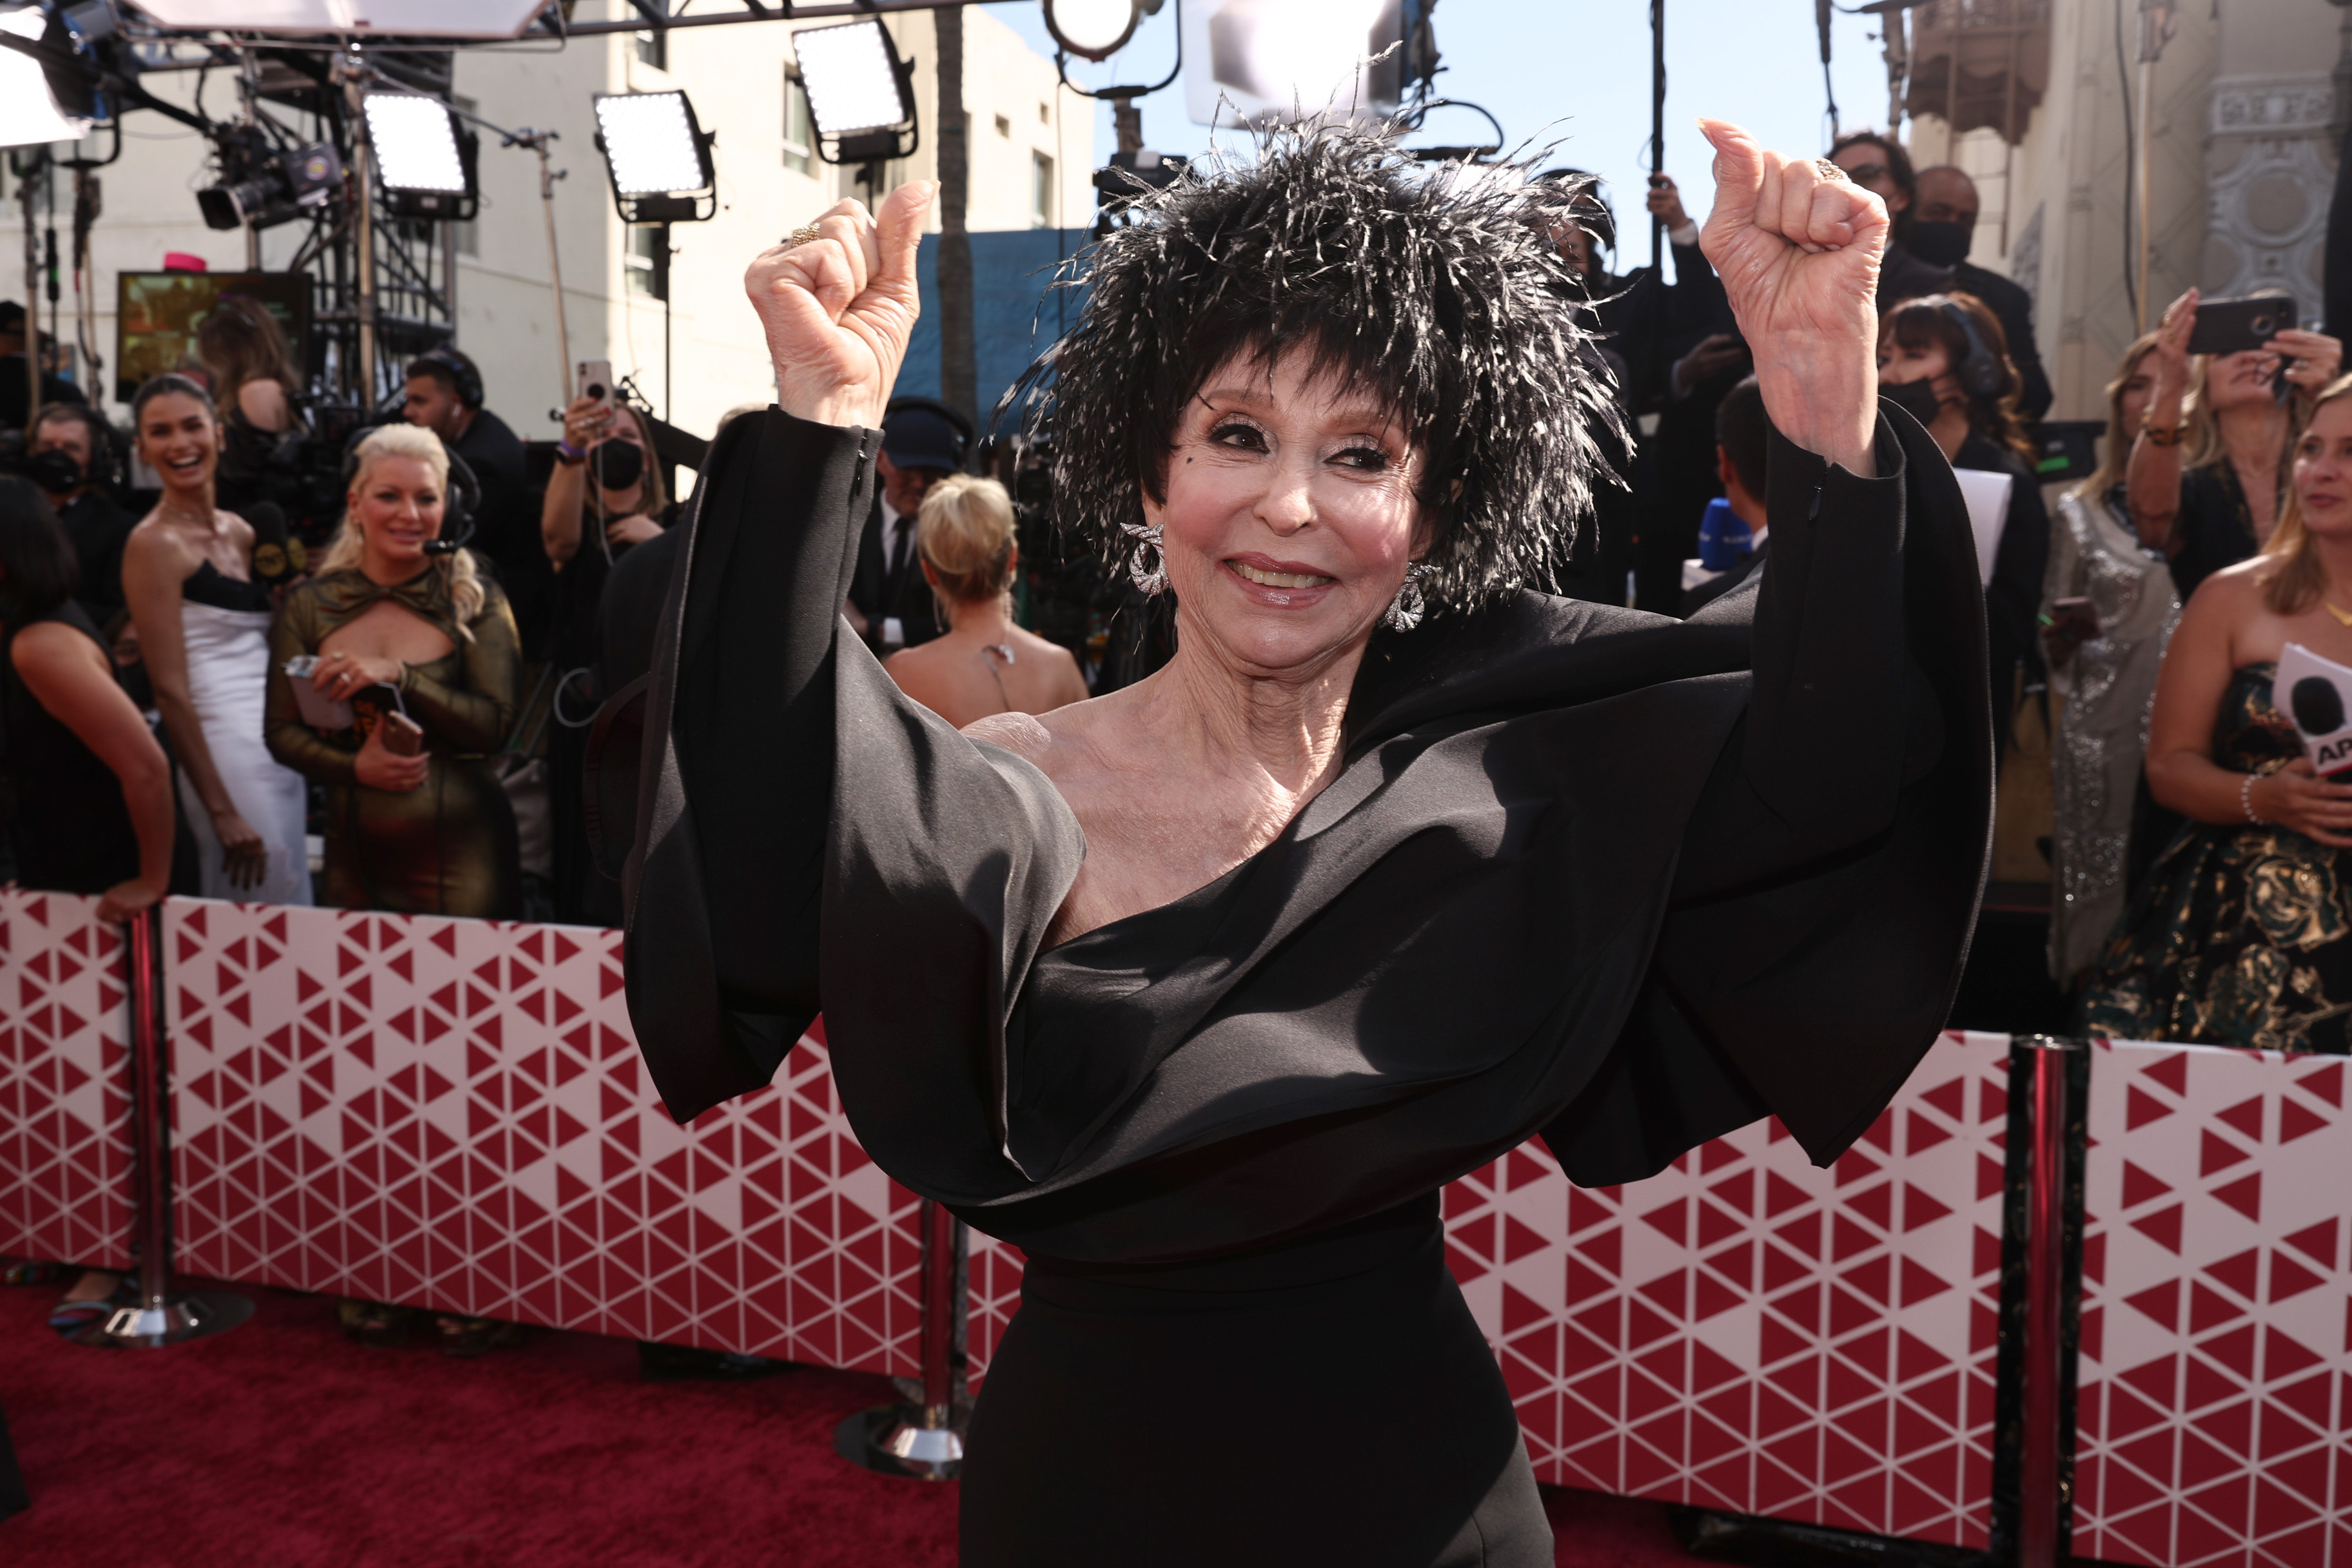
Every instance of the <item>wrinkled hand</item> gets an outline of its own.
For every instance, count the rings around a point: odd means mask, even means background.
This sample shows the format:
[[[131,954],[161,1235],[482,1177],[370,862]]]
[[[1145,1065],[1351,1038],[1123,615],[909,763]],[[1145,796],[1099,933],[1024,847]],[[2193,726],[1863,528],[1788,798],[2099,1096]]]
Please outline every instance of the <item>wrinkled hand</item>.
[[[377,684],[397,685],[404,670],[401,662],[385,657],[362,656],[335,652],[322,656],[312,677],[315,689],[330,700],[341,700],[368,686]]]
[[[883,199],[877,217],[855,200],[838,202],[815,222],[821,237],[796,246],[781,244],[760,254],[746,273],[745,287],[760,317],[776,370],[779,407],[801,419],[843,426],[878,427],[919,310],[915,264],[921,234],[938,186],[930,181],[903,184]]]
[[[2343,359],[2343,344],[2339,340],[2322,333],[2289,328],[2273,337],[2263,346],[2268,353],[2284,357],[2286,363],[2284,378],[2307,395],[2315,396],[2340,374]]]
[[[164,886],[132,879],[109,889],[100,896],[98,907],[98,919],[117,924],[128,921],[137,913],[158,903],[166,890]]]
[[[661,536],[664,529],[652,519],[642,513],[609,520],[605,531],[607,542],[616,546],[633,545],[646,542]]]
[[[1760,150],[1747,131],[1726,122],[1702,120],[1700,128],[1716,148],[1717,200],[1702,232],[1702,249],[1722,280],[1742,334],[1754,353],[1760,392],[1772,422],[1790,441],[1865,477],[1873,475],[1872,439],[1875,427],[1876,282],[1889,229],[1880,198],[1841,176],[1832,178],[1814,162]]]
[[[383,743],[383,726],[380,724],[371,731],[354,758],[354,778],[362,786],[389,793],[407,794],[424,785],[430,767],[430,757],[423,752],[410,758],[393,753]]]
[[[2335,847],[2352,847],[2352,786],[2319,779],[2307,758],[2298,758],[2284,769],[2256,779],[2248,795],[2254,815],[2264,821],[2290,828],[2319,843]]]
[[[262,837],[234,808],[212,815],[212,826],[222,848],[225,873],[232,886],[244,889],[259,886],[268,871],[268,847]]]

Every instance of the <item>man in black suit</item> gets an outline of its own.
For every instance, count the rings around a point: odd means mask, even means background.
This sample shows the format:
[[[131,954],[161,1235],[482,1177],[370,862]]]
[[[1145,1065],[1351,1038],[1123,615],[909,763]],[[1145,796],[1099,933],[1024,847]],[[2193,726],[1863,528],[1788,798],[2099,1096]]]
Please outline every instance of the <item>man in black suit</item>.
[[[972,431],[969,422],[944,404],[930,398],[902,397],[892,400],[884,417],[882,447],[877,460],[878,493],[863,534],[849,596],[850,619],[879,655],[931,640],[944,630],[914,546],[917,514],[924,496],[938,479],[961,470]]]
[[[433,431],[475,474],[482,493],[469,548],[490,562],[509,599],[527,656],[539,658],[552,613],[554,574],[541,537],[541,498],[529,482],[524,446],[511,427],[486,406],[483,379],[475,361],[447,344],[428,351],[407,364],[403,414],[407,422]]]
[[[1751,552],[1744,560],[1710,580],[1685,592],[1682,609],[1685,618],[1759,573],[1769,548],[1766,474],[1770,426],[1755,376],[1749,375],[1732,387],[1716,411],[1717,460],[1724,494],[1732,511],[1750,530]]]
[[[1966,260],[1979,213],[1979,198],[1972,178],[1958,167],[1941,164],[1917,172],[1916,200],[1906,242],[1918,258],[1949,269],[1948,290],[1966,292],[1983,301],[2001,322],[2007,353],[2021,378],[2019,409],[2027,423],[2039,421],[2054,398],[2034,338],[2032,297],[2016,282]]]

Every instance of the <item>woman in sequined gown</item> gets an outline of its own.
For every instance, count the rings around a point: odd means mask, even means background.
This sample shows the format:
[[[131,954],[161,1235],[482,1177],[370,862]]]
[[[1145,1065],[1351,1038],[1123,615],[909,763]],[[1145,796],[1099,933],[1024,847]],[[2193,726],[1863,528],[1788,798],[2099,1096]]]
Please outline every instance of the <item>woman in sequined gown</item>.
[[[2052,856],[2054,870],[2049,954],[2053,978],[2070,987],[2081,980],[2115,927],[2126,898],[2126,856],[2158,669],[2180,607],[2164,556],[2139,544],[2126,504],[2122,472],[2153,384],[2145,362],[2155,339],[2149,335],[2128,348],[2107,391],[2110,416],[2098,470],[2062,497],[2054,512],[2040,620],[2053,692],[2062,698],[2053,763],[2055,816]]]
[[[2352,785],[2315,777],[2292,721],[2272,703],[2271,679],[2288,643],[2352,665],[2352,377],[2326,387],[2293,452],[2289,503],[2262,554],[2210,576],[2190,598],[2164,659],[2150,728],[2147,778],[2156,800],[2189,818],[2163,850],[2098,963],[2084,997],[2084,1026],[2110,1037],[2345,1053],[2352,1043],[2352,908],[2340,850],[2352,847]]]

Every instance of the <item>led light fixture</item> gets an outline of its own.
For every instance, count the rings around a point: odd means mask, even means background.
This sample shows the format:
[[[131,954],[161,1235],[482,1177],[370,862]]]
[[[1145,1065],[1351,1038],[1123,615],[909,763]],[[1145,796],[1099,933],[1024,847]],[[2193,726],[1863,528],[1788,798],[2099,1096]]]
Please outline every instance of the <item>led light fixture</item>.
[[[0,147],[37,145],[79,139],[89,131],[89,120],[68,118],[62,110],[38,59],[12,49],[0,49]],[[0,16],[0,29],[29,42],[39,42],[49,25],[49,15],[37,7],[29,7]]]
[[[142,19],[164,29],[204,31],[225,29],[263,36],[323,34],[364,37],[373,33],[403,38],[512,38],[520,36],[545,8],[545,0],[138,0]]]
[[[888,34],[878,20],[865,20],[796,33],[793,40],[819,145],[820,157],[834,163],[866,163],[909,156],[916,147],[916,114],[909,66],[898,58]]]
[[[1156,0],[1043,0],[1044,21],[1049,32],[1064,51],[1099,62],[1124,47],[1145,15],[1160,9]]]
[[[397,217],[464,222],[475,215],[478,195],[474,174],[478,139],[462,128],[447,104],[426,95],[398,92],[370,92],[363,97],[363,109],[378,180],[387,206]]]
[[[715,211],[715,196],[706,211],[702,200],[713,196],[714,174],[710,153],[711,136],[701,130],[688,97],[678,91],[594,95],[593,102],[600,128],[595,142],[604,154],[619,214],[628,223],[667,223],[706,219]]]

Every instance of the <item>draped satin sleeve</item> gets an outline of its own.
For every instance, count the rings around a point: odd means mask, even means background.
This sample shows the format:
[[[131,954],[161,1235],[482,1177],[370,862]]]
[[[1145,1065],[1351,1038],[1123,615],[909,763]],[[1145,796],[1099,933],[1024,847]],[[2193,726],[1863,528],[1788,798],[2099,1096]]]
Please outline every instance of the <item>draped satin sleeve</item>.
[[[1775,544],[1763,574],[1688,623],[1530,594],[1375,639],[1351,696],[1344,772],[1269,847],[1205,889],[1046,951],[1043,938],[1084,857],[1084,837],[1055,789],[1027,762],[961,735],[901,695],[838,616],[872,489],[877,433],[809,426],[775,410],[734,423],[715,451],[665,611],[641,766],[626,954],[629,1003],[653,1079],[678,1118],[763,1084],[820,1010],[845,1110],[878,1164],[992,1233],[1055,1256],[1118,1259],[1206,1256],[1308,1231],[1403,1203],[1540,1133],[1579,1181],[1627,1181],[1731,1126],[1775,1113],[1824,1162],[1865,1127],[1936,1036],[1955,985],[1990,839],[1990,764],[1980,595],[1958,487],[1925,434],[1897,412],[1881,419],[1877,478],[1862,479],[1778,442],[1769,498]]]

